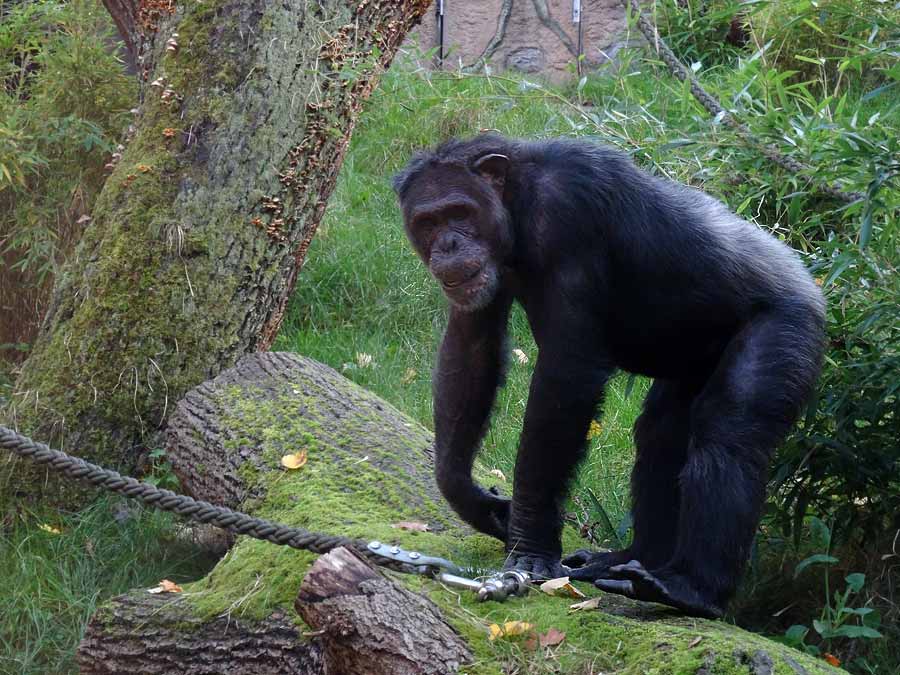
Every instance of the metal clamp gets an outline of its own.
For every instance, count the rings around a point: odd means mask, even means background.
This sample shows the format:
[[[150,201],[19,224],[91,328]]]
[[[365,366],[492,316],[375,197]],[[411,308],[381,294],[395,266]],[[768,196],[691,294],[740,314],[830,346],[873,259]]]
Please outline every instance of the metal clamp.
[[[510,570],[488,577],[482,581],[470,579],[447,573],[442,573],[437,576],[437,580],[451,587],[475,592],[479,601],[494,601],[501,602],[512,596],[525,596],[529,589],[530,577],[528,573],[517,570]]]
[[[423,574],[436,575],[442,571],[454,575],[459,574],[460,568],[450,561],[442,558],[423,555],[416,551],[407,551],[399,547],[385,544],[376,540],[369,543],[366,548],[381,557],[416,567],[418,572]]]
[[[432,576],[438,581],[454,588],[470,591],[476,594],[479,601],[494,601],[501,602],[511,596],[524,596],[528,592],[531,579],[529,573],[516,570],[506,571],[489,576],[482,580],[472,579],[461,576],[460,568],[446,559],[424,555],[416,551],[407,551],[397,546],[388,545],[378,541],[372,541],[366,547],[378,556],[412,566],[419,573]]]

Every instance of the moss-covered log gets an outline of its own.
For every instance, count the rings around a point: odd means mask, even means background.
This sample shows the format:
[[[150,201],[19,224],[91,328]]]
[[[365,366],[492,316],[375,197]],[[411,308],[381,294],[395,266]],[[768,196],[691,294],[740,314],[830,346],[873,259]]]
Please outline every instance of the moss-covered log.
[[[169,453],[187,488],[200,498],[237,506],[263,517],[319,531],[388,542],[453,559],[475,573],[503,565],[503,549],[497,541],[470,532],[454,518],[440,498],[432,480],[432,436],[413,421],[327,367],[293,354],[262,354],[244,357],[237,366],[192,391],[178,404],[170,422]],[[535,593],[503,603],[477,603],[471,594],[459,593],[421,577],[388,573],[392,580],[426,596],[468,644],[475,658],[460,671],[475,674],[510,672],[552,672],[538,665],[551,657],[559,672],[778,674],[791,675],[839,672],[823,662],[725,623],[683,617],[668,608],[602,595],[598,610],[571,611],[572,600]],[[167,673],[230,672],[198,669],[200,663],[223,664],[231,644],[247,645],[249,635],[257,652],[267,649],[268,631],[272,631],[272,652],[311,659],[323,637],[304,625],[292,608],[314,555],[242,537],[209,575],[162,600],[139,589],[109,603],[95,615],[79,657],[86,672],[155,672],[150,665],[165,661]],[[488,625],[512,620],[531,622],[539,634],[554,628],[567,634],[561,645],[530,650],[521,639],[488,640]],[[102,671],[102,662],[110,663],[112,644],[118,654],[139,654],[141,659],[114,671]],[[305,449],[308,460],[300,470],[285,471],[280,457]],[[285,616],[294,624],[295,651],[284,647]],[[391,526],[404,521],[427,523],[429,531],[411,531]],[[172,648],[191,653],[180,670]],[[569,531],[566,547],[575,548],[578,534]],[[588,586],[581,587],[589,596],[599,593]],[[137,617],[147,617],[146,631]],[[208,639],[219,631],[221,641]]]
[[[188,389],[234,363],[240,355],[268,347],[278,329],[285,304],[332,189],[358,110],[410,27],[417,22],[430,0],[323,0],[316,2],[283,2],[272,0],[110,0],[109,5],[136,53],[143,93],[129,140],[99,196],[83,239],[59,275],[42,331],[18,379],[11,406],[0,414],[6,424],[64,449],[72,448],[96,462],[132,470],[144,451],[159,443],[159,432],[174,402]],[[70,487],[1,455],[0,460],[0,506],[11,497],[47,495],[58,502],[73,503]]]

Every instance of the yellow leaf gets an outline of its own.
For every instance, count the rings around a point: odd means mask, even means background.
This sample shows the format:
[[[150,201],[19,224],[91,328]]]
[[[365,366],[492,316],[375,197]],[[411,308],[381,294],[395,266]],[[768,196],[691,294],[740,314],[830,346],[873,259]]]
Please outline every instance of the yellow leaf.
[[[404,385],[408,385],[413,382],[416,378],[418,374],[416,370],[412,368],[408,368],[405,372],[400,381]]]
[[[599,436],[602,432],[602,428],[600,424],[596,420],[592,420],[587,434],[587,440],[591,440]]]
[[[297,470],[304,466],[307,461],[307,450],[301,450],[293,454],[286,455],[281,458],[281,463],[284,468],[291,470]]]
[[[552,596],[559,596],[573,598],[583,598],[586,596],[571,584],[568,576],[549,580],[541,584],[540,590],[545,593]]]
[[[533,634],[534,628],[533,624],[517,620],[505,622],[502,627],[497,624],[491,624],[489,627],[489,639],[492,641],[502,638],[518,637]]]
[[[534,626],[533,624],[517,620],[515,621],[509,621],[504,624],[503,629],[503,634],[509,637],[523,635],[533,630]]]
[[[52,534],[61,534],[61,530],[59,528],[46,524],[40,524],[39,529]]]

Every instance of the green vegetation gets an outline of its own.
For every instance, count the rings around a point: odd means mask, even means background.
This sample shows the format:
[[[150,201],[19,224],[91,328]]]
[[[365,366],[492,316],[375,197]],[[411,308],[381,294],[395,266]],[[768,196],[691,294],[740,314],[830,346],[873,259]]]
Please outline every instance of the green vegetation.
[[[666,0],[656,5],[661,31],[712,92],[750,125],[756,136],[813,167],[799,176],[782,172],[708,114],[647,50],[624,51],[612,67],[560,90],[519,78],[428,73],[402,63],[385,77],[363,114],[320,231],[312,246],[276,348],[296,351],[328,363],[424,424],[431,425],[430,371],[445,317],[444,300],[404,240],[388,178],[419,146],[488,128],[526,137],[586,135],[621,148],[647,169],[701,187],[802,252],[829,299],[829,350],[818,398],[779,455],[773,476],[775,494],[737,611],[739,622],[834,654],[855,672],[893,673],[900,667],[900,599],[896,592],[900,496],[900,321],[900,251],[898,174],[900,167],[900,28],[894,4],[868,0],[836,0],[745,3],[740,20],[748,40],[744,47],[722,43],[737,13],[732,3]],[[86,617],[97,601],[131,586],[151,585],[161,578],[187,579],[191,569],[160,560],[155,547],[170,526],[166,518],[142,514],[131,521],[156,525],[118,532],[106,506],[54,522],[63,534],[40,531],[47,518],[26,514],[0,530],[0,568],[12,593],[0,600],[0,652],[14,655],[17,672],[66,672]],[[57,208],[90,165],[99,170],[102,153],[80,148],[88,127],[76,123],[58,137],[35,130],[39,97],[16,98],[8,88],[0,91],[0,197],[4,247],[14,241],[50,264],[45,208]],[[589,526],[598,543],[614,545],[627,527],[628,479],[632,456],[630,430],[647,383],[620,377],[609,390],[601,423],[573,491],[575,521]],[[489,472],[497,468],[511,480],[516,445],[536,351],[521,310],[513,316],[510,345],[529,357],[526,365],[513,358],[479,467],[481,477],[508,490],[510,485]],[[67,32],[35,31],[24,13],[18,22],[0,22],[0,48],[4,57],[27,50],[43,53]],[[108,117],[80,116],[102,127],[107,151],[134,89],[118,74],[105,95]],[[867,196],[850,207],[815,193],[815,181],[825,179]],[[76,96],[84,69],[60,70],[52,84]],[[859,629],[834,633],[835,626],[870,626],[877,611],[884,639],[867,639]],[[811,514],[830,524],[828,548],[809,529]],[[794,579],[796,563],[818,553],[840,561],[810,566]],[[112,527],[104,556],[85,555],[85,540],[95,542]],[[70,4],[36,3],[30,6],[64,12],[87,11],[80,0]],[[68,109],[47,98],[44,117],[66,117]],[[790,632],[791,625],[814,626],[813,617],[828,634]],[[55,137],[66,141],[54,151],[44,144]],[[833,567],[830,587],[824,572]]]
[[[101,500],[78,514],[43,514],[25,513],[5,523],[0,531],[0,566],[3,591],[0,595],[0,673],[12,675],[40,675],[75,672],[74,653],[89,618],[105,599],[137,587],[153,587],[164,577],[178,583],[196,578],[209,568],[212,561],[199,557],[189,537],[179,538],[179,523],[171,515],[142,509],[129,500],[110,498]]]
[[[0,302],[11,315],[0,318],[0,361],[21,355],[39,322],[50,281],[57,265],[78,239],[107,173],[104,167],[130,117],[128,110],[136,104],[137,82],[123,71],[122,64],[110,47],[114,45],[111,19],[96,0],[37,0],[23,3],[0,0]]]

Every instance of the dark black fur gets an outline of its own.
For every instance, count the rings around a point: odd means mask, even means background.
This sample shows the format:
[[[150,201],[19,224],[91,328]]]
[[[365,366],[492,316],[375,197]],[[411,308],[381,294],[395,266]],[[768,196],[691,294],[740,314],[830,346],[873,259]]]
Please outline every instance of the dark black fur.
[[[823,302],[819,291],[793,251],[699,191],[648,175],[618,152],[584,141],[527,142],[484,134],[471,140],[450,142],[415,157],[394,180],[410,241],[451,299],[451,313],[434,377],[438,485],[455,510],[475,527],[506,542],[514,567],[549,576],[562,574],[560,536],[565,488],[584,453],[586,432],[611,374],[618,368],[655,378],[634,431],[638,457],[631,477],[635,539],[626,551],[607,553],[578,552],[566,559],[572,578],[591,580],[604,590],[668,604],[694,614],[718,617],[736,588],[760,515],[771,453],[793,424],[818,375],[823,341]],[[525,308],[539,350],[521,439],[511,503],[477,486],[471,477],[473,459],[486,428],[505,359],[505,334],[510,305],[516,300]]]

